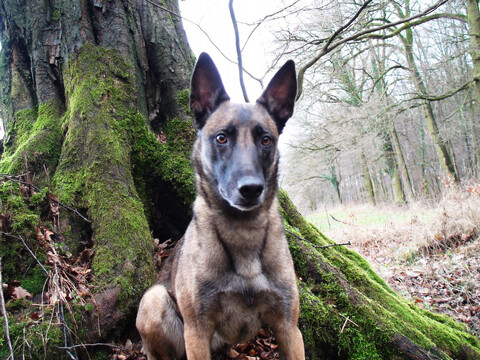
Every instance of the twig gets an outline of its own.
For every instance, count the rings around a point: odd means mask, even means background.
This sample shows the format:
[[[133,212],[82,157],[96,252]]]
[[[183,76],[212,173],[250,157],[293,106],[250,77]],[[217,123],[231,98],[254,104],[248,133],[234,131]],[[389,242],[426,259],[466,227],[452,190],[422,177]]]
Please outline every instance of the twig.
[[[302,237],[291,231],[287,229],[285,229],[285,231],[294,236],[298,239],[302,241],[307,241],[308,243],[308,240]]]
[[[150,4],[167,12],[172,15],[173,15],[186,22],[190,23],[195,26],[206,36],[208,40],[223,57],[228,61],[234,64],[238,64],[234,60],[230,59],[211,38],[207,32],[198,24],[193,21],[188,19],[161,5],[151,0],[145,0]],[[263,89],[263,83],[262,79],[256,77],[245,69],[243,71],[254,80],[258,81]]]
[[[8,174],[0,174],[0,176],[4,178],[4,180],[9,181],[14,181],[19,183],[23,185],[26,185],[30,187],[37,192],[39,192],[42,190],[32,184],[27,181],[24,181],[20,179],[23,178],[27,176],[27,174],[22,174],[17,176]]]
[[[0,298],[2,315],[3,315],[5,323],[5,336],[10,352],[10,359],[14,360],[14,354],[13,349],[10,338],[9,329],[8,317],[6,311],[5,302],[3,294],[2,270],[2,257],[0,257]]]
[[[356,326],[357,327],[359,327],[359,325],[354,322],[351,320],[350,320],[349,316],[345,317],[344,315],[340,314],[338,314],[346,319],[341,329],[341,333],[343,333],[346,326],[348,322],[349,322]]]
[[[229,0],[229,9],[233,26],[234,27],[235,37],[235,41],[237,56],[238,63],[239,79],[241,87],[245,102],[249,103],[249,99],[246,90],[243,77],[242,53],[242,51],[241,53],[239,34],[237,21],[236,20],[235,13],[233,7],[233,0]]]
[[[332,215],[330,215],[332,219],[338,222],[351,226],[355,226],[354,224],[346,222],[342,220],[336,218]]]
[[[32,184],[27,181],[25,181],[21,180],[21,178],[26,176],[26,174],[18,175],[18,176],[7,174],[0,174],[0,177],[2,177],[6,180],[13,181],[17,182],[21,184],[31,186],[31,188],[37,192],[41,192],[41,189]],[[84,216],[76,209],[67,206],[60,202],[54,198],[49,194],[49,199],[51,200],[67,211],[73,212],[85,221],[89,223],[91,223],[91,221]]]
[[[49,276],[49,272],[46,269],[41,263],[30,248],[28,246],[24,240],[21,235],[14,235],[3,232],[0,233],[2,234],[9,237],[21,240],[22,243],[27,250],[32,256],[48,277]]]
[[[351,242],[346,242],[348,243],[336,243],[324,245],[314,245],[315,248],[327,248],[337,246],[346,246],[351,245]]]
[[[347,243],[336,243],[324,245],[312,245],[316,248],[327,248],[336,246],[340,246],[351,245],[351,243],[349,242]],[[285,229],[285,231],[299,239],[299,240],[309,242],[308,240],[287,229]]]
[[[57,204],[64,209],[70,211],[74,213],[84,220],[85,221],[89,223],[91,223],[91,221],[82,215],[77,209],[71,208],[63,204],[51,196],[49,196],[51,200]]]
[[[57,347],[60,349],[74,349],[78,348],[89,347],[104,346],[114,348],[120,348],[122,347],[117,345],[106,343],[95,343],[91,344],[78,344],[66,347]]]
[[[65,299],[61,296],[59,296],[59,305],[60,317],[64,342],[65,348],[67,348],[68,343],[67,338],[67,331],[65,322],[64,309],[63,304]],[[56,261],[54,261],[55,279],[55,283],[59,292],[59,294],[61,293],[61,289],[58,270]],[[75,352],[75,356],[67,350],[69,349],[64,349],[67,354],[70,358],[74,360],[78,360],[75,349],[71,349]]]

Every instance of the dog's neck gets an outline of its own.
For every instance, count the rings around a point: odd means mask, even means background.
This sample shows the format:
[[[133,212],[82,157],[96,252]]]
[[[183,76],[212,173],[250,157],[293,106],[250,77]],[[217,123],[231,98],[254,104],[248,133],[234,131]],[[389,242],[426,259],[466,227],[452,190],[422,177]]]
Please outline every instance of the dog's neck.
[[[231,265],[231,271],[237,275],[247,279],[251,279],[255,278],[261,274],[263,267],[262,263],[263,253],[269,238],[270,230],[282,226],[279,211],[279,205],[276,195],[268,205],[263,203],[261,207],[250,212],[241,213],[234,217],[232,213],[225,212],[220,205],[208,207],[206,200],[208,200],[199,194],[196,199],[194,206],[195,223],[201,225],[197,227],[198,235],[204,241],[213,241],[221,244],[223,250],[228,258]]]

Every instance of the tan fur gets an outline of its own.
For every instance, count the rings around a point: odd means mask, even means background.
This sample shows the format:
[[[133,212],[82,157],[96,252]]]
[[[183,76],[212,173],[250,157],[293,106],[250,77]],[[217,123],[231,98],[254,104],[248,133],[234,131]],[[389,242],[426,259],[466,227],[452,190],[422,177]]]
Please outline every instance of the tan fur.
[[[277,178],[278,154],[276,147],[278,136],[286,120],[280,124],[272,117],[278,113],[291,115],[291,110],[281,104],[282,99],[273,98],[267,87],[264,102],[280,103],[278,111],[260,103],[254,105],[230,103],[221,83],[216,80],[214,91],[207,92],[212,98],[196,98],[195,73],[192,79],[192,106],[201,130],[193,151],[193,161],[196,172],[197,197],[193,207],[193,219],[169,260],[168,268],[164,269],[162,281],[148,290],[142,298],[137,317],[137,328],[142,338],[145,352],[150,360],[182,359],[186,355],[189,360],[209,360],[212,352],[248,340],[256,335],[262,325],[272,328],[285,360],[304,360],[304,352],[302,336],[297,326],[299,307],[299,300],[293,263],[284,233],[277,196]],[[231,183],[244,181],[245,174],[264,179],[261,195],[250,197],[251,205],[236,205],[238,201],[247,201],[231,189]],[[235,146],[230,153],[218,150],[224,145],[214,144],[215,135],[219,133],[229,134],[229,146]],[[260,145],[259,140],[267,133],[275,146]],[[234,167],[218,178],[220,165]],[[254,172],[250,165],[253,160],[261,163],[261,168]],[[214,71],[211,64],[207,62],[206,71]],[[198,65],[200,75],[206,70]],[[204,78],[211,82],[212,76]]]

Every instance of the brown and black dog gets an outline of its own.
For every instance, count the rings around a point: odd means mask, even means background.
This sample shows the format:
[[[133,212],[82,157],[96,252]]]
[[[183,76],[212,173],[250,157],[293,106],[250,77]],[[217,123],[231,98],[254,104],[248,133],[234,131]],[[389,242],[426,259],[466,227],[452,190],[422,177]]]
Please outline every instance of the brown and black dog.
[[[214,63],[208,54],[202,52],[195,67],[191,82],[190,106],[195,116],[198,135],[193,152],[197,195],[193,209],[193,218],[184,235],[169,258],[170,262],[163,271],[163,279],[145,293],[139,307],[136,323],[148,359],[176,359],[203,360],[211,358],[211,352],[252,339],[263,325],[271,328],[284,358],[288,360],[300,360],[305,358],[302,336],[297,326],[299,310],[299,299],[293,263],[285,236],[277,198],[277,177],[279,156],[277,148],[279,135],[293,112],[296,93],[296,78],[294,62],[289,60],[276,74],[255,104],[239,104],[231,103]]]

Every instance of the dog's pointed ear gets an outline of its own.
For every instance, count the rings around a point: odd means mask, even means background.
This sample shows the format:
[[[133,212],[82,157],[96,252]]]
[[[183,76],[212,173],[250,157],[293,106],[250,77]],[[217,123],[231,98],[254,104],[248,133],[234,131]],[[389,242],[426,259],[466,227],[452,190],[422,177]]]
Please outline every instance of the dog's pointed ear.
[[[196,121],[196,128],[201,129],[204,125],[208,116],[223,102],[230,99],[224,88],[220,75],[211,57],[206,53],[202,53],[198,58],[191,80],[190,105],[190,110],[194,113]]]
[[[297,92],[297,84],[294,60],[288,60],[274,76],[263,93],[256,102],[264,106],[273,118],[275,120],[279,133],[281,133],[288,119],[292,116]]]

